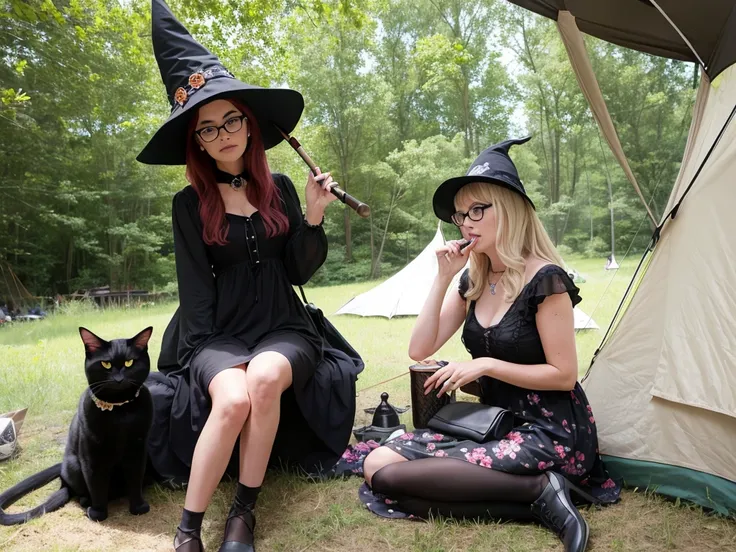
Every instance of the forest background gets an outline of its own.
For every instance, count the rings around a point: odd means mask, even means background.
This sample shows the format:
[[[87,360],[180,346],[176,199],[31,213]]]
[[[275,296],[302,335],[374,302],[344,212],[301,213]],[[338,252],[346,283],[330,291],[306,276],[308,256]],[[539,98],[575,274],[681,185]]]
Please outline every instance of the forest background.
[[[562,253],[599,257],[602,265],[609,254],[641,251],[647,246],[652,230],[642,203],[601,138],[571,68],[554,23],[499,0],[169,0],[173,13],[239,78],[251,84],[297,88],[305,97],[306,108],[295,134],[322,170],[329,170],[345,190],[372,206],[371,218],[363,219],[337,202],[329,207],[324,225],[330,242],[329,258],[310,284],[323,285],[383,278],[399,270],[427,245],[438,227],[430,205],[433,192],[445,178],[464,174],[475,156],[493,142],[533,134],[530,142],[511,153],[549,234]],[[33,295],[48,296],[107,284],[114,290],[142,289],[175,293],[176,284],[171,227],[171,201],[175,192],[187,185],[182,167],[150,167],[134,159],[170,111],[151,46],[150,2],[141,0],[3,0],[0,9],[0,265],[9,266]],[[586,37],[586,46],[625,153],[654,215],[660,217],[678,172],[699,76],[694,65],[645,55]],[[268,151],[272,171],[288,174],[303,195],[307,167],[286,144]],[[443,225],[446,238],[457,238],[457,230]]]

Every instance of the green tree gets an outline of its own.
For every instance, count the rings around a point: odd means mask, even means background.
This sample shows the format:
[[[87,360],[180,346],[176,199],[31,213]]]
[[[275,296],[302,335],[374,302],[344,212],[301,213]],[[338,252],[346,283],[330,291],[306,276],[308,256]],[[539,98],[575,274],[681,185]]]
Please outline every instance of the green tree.
[[[306,124],[319,125],[328,150],[328,160],[334,160],[332,172],[344,190],[360,197],[353,188],[353,172],[381,141],[384,128],[385,97],[383,83],[366,69],[366,57],[371,55],[375,21],[366,15],[360,22],[340,11],[337,3],[324,3],[334,9],[325,13],[318,23],[296,11],[289,26],[289,43],[295,45],[291,55],[293,62],[293,74],[290,80],[305,96],[309,110],[304,117]],[[343,212],[344,246],[344,260],[350,262],[353,258],[352,211],[346,205]],[[367,15],[371,7],[371,3],[363,5]]]

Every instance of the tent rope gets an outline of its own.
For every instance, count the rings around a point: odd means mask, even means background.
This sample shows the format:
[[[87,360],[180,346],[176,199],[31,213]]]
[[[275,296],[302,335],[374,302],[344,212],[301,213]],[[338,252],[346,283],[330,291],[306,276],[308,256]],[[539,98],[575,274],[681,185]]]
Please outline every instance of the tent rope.
[[[663,17],[677,33],[696,58],[704,71],[708,69],[708,67],[692,44],[686,36],[663,9],[659,5],[655,0],[649,0],[649,3],[657,9]]]
[[[625,292],[598,347],[593,354],[587,371],[581,382],[587,378],[591,368],[597,356],[602,349],[617,319],[623,305],[624,304],[633,284],[636,280],[642,265],[646,257],[653,249],[652,240],[644,252]],[[630,252],[645,222],[649,220],[647,217],[642,216],[640,223],[624,255],[621,260],[622,264],[628,257]],[[618,273],[618,268],[611,277],[596,306],[593,311],[594,314],[603,299],[607,294],[612,284]],[[660,177],[656,184],[652,194],[652,200],[656,195],[658,189],[662,182],[662,173],[660,173]]]
[[[653,234],[652,239],[658,240],[660,236],[662,227],[663,227],[668,219],[674,219],[684,199],[689,193],[711,155],[719,143],[732,120],[736,114],[736,106],[735,104],[729,116],[723,125],[718,135],[691,180],[688,186],[676,204],[663,219],[662,221]]]
[[[408,371],[403,373],[385,380],[377,383],[368,387],[362,389],[355,394],[358,396],[362,393],[369,390],[382,385],[389,382],[409,375],[411,373]]]

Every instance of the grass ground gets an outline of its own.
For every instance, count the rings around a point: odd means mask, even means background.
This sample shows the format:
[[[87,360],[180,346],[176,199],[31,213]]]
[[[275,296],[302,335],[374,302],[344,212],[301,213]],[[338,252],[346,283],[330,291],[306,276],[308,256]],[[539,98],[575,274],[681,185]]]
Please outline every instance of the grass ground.
[[[315,484],[291,476],[269,473],[260,501],[257,536],[260,552],[276,551],[297,552],[354,549],[427,552],[474,551],[540,552],[563,550],[555,536],[540,527],[516,524],[478,524],[441,521],[419,522],[383,520],[363,509],[357,497],[358,479]],[[85,382],[82,366],[83,351],[76,328],[81,324],[107,338],[131,336],[150,324],[155,327],[150,349],[152,359],[157,359],[162,333],[176,305],[172,304],[102,312],[78,308],[37,323],[23,324],[0,330],[0,412],[28,406],[30,412],[21,434],[22,453],[15,459],[0,463],[0,489],[5,489],[28,476],[60,460],[68,426]],[[100,524],[88,521],[75,503],[24,526],[0,528],[0,552],[141,551],[169,551],[185,494],[152,487],[145,492],[153,511],[144,517],[131,517],[124,502],[112,505],[110,519]],[[592,530],[591,552],[736,550],[736,523],[708,516],[696,508],[676,505],[651,494],[626,492],[620,504],[598,511],[584,512]],[[319,305],[343,334],[363,355],[367,366],[359,381],[357,426],[371,421],[361,408],[377,405],[381,391],[389,391],[393,405],[410,404],[408,378],[400,378],[371,389],[367,388],[393,376],[405,373],[411,362],[405,351],[414,318],[392,320],[335,316],[334,312],[346,301],[376,284],[365,283],[307,290],[309,299]],[[580,284],[583,301],[579,307],[598,323],[602,331],[580,331],[577,336],[580,370],[583,375],[630,279],[637,259],[626,260],[618,272],[604,272],[602,259],[589,260],[570,257],[568,261],[587,281]],[[235,485],[222,483],[205,518],[203,533],[207,550],[217,550]],[[457,334],[436,356],[453,359],[467,357]],[[12,511],[39,503],[55,483],[22,500]],[[411,424],[411,414],[406,413],[402,421]]]

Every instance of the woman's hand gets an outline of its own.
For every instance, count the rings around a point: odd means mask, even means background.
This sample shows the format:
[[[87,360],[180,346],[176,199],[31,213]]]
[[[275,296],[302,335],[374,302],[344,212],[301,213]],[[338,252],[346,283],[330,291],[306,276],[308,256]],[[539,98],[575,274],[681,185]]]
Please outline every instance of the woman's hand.
[[[485,362],[480,359],[476,359],[466,362],[451,362],[442,368],[438,369],[433,375],[426,380],[424,385],[425,395],[429,394],[433,389],[440,389],[436,397],[440,397],[445,393],[458,389],[462,386],[476,380],[482,376],[486,375],[485,370]]]
[[[326,206],[337,198],[330,190],[336,184],[333,181],[330,173],[321,173],[320,169],[316,167],[317,176],[314,176],[310,170],[308,177],[305,194],[306,202],[306,217],[309,224],[316,225],[320,224],[323,218]]]
[[[450,241],[436,250],[438,265],[438,277],[452,279],[466,264],[469,257],[469,253],[473,250],[477,241],[473,239],[470,244],[461,251],[459,247],[467,241],[463,239]]]

